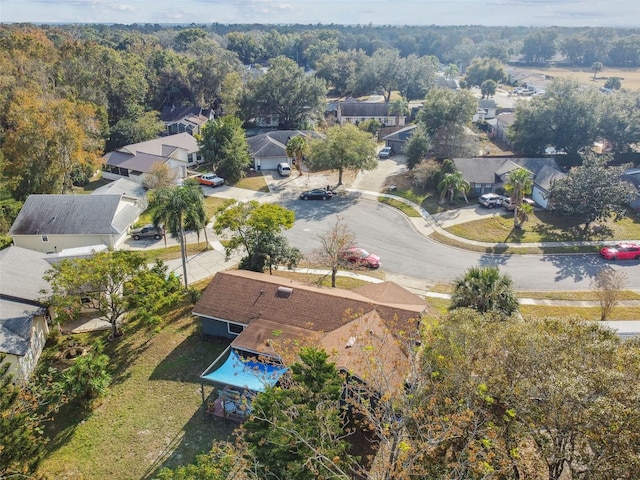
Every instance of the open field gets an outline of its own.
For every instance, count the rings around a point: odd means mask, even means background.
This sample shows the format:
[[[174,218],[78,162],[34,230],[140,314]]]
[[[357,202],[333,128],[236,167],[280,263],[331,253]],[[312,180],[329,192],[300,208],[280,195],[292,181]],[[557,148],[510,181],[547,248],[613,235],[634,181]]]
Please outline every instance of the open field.
[[[585,67],[581,68],[570,68],[550,67],[546,68],[532,67],[518,67],[518,69],[527,70],[545,75],[549,77],[572,77],[577,79],[586,84],[590,84],[599,87],[603,86],[607,79],[613,77],[621,78],[622,87],[631,90],[640,90],[640,69],[607,68],[605,65],[605,68],[597,74],[595,82],[593,79],[593,71],[589,68]]]

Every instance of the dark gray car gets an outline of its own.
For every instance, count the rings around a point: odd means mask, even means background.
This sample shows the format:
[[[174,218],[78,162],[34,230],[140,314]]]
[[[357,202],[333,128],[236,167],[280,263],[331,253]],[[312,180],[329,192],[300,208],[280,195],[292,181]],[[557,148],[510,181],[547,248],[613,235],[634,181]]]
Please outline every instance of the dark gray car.
[[[150,224],[142,227],[136,228],[131,231],[131,237],[135,240],[139,240],[143,238],[153,238],[159,240],[164,236],[164,231],[163,227],[157,228]]]

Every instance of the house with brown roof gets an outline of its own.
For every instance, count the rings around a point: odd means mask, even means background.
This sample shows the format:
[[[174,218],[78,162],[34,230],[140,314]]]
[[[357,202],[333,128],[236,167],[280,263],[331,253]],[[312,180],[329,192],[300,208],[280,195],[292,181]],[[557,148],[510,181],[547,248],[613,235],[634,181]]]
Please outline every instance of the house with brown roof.
[[[102,159],[102,177],[108,180],[128,179],[143,186],[145,177],[151,173],[156,165],[164,164],[173,172],[177,180],[187,177],[187,168],[194,168],[202,161],[197,140],[188,133],[180,133],[125,146],[115,151],[107,153]]]
[[[426,308],[426,301],[392,282],[370,284],[351,290],[320,287],[281,277],[241,270],[218,272],[195,305],[192,313],[201,318],[203,334],[230,339],[230,347],[202,374],[201,379],[219,386],[225,385],[238,390],[261,390],[260,384],[256,387],[255,379],[246,379],[241,370],[231,374],[234,365],[228,365],[231,358],[243,370],[233,356],[286,366],[296,361],[298,348],[305,345],[321,347],[327,352],[337,368],[364,382],[376,382],[383,378],[392,388],[401,388],[409,372],[409,348],[418,338],[419,323]],[[277,382],[277,377],[262,378],[265,387]]]

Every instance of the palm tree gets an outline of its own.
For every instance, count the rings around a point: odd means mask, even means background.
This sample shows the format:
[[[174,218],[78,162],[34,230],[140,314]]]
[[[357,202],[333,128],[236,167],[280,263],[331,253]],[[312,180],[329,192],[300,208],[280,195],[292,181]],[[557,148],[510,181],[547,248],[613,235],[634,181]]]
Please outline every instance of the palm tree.
[[[505,191],[509,195],[514,206],[514,228],[521,228],[523,222],[519,221],[525,217],[527,212],[525,212],[521,215],[518,209],[521,209],[524,196],[531,193],[533,186],[533,178],[531,172],[523,168],[519,168],[510,172],[504,187]]]
[[[287,155],[295,160],[295,164],[298,171],[301,176],[302,172],[302,159],[308,147],[307,142],[305,136],[299,135],[289,139],[286,145],[286,149]]]
[[[471,308],[481,313],[497,313],[506,317],[518,311],[518,301],[513,288],[513,281],[506,275],[501,275],[497,267],[470,267],[464,275],[455,281],[454,288],[449,309],[453,310],[457,308]]]
[[[154,195],[150,206],[152,211],[152,221],[156,227],[163,223],[168,231],[180,241],[183,270],[184,286],[188,287],[187,271],[186,266],[187,260],[185,228],[204,228],[206,224],[206,216],[204,208],[204,198],[200,187],[196,184],[188,182],[181,186],[163,188],[157,191]]]
[[[593,72],[594,72],[593,81],[595,81],[597,73],[601,71],[603,68],[603,64],[600,62],[594,62],[591,67]]]
[[[389,113],[395,116],[395,125],[398,126],[400,116],[406,116],[409,112],[409,106],[407,100],[403,98],[400,98],[391,103],[389,109]]]
[[[444,77],[449,80],[453,80],[453,79],[458,77],[460,72],[458,65],[454,64],[448,64],[444,69]]]
[[[446,173],[442,178],[438,184],[438,188],[441,192],[440,204],[444,203],[446,198],[449,197],[449,202],[451,203],[455,200],[455,195],[460,191],[463,195],[465,200],[468,204],[466,193],[470,188],[470,184],[463,177],[461,171],[456,171],[451,173]]]

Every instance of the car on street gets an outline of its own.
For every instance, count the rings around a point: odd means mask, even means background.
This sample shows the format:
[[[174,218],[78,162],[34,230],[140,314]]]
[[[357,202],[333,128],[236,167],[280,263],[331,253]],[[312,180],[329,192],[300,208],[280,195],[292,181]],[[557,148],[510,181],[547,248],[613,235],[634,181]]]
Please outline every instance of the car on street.
[[[605,259],[610,260],[640,260],[640,245],[632,243],[618,243],[620,244],[602,247],[599,254]]]
[[[512,203],[511,198],[507,197],[502,202],[502,207],[507,210],[510,211],[514,210],[516,204]],[[531,205],[532,207],[535,206],[535,202],[531,199],[527,198],[523,198],[522,203],[525,204]]]
[[[160,225],[157,229],[153,224],[149,224],[142,227],[132,229],[130,235],[134,240],[139,240],[145,238],[153,238],[157,240],[162,239],[165,233],[164,228]]]
[[[390,157],[392,153],[392,148],[387,146],[387,147],[382,148],[377,156],[381,159],[386,159]]]
[[[482,195],[478,199],[478,203],[488,208],[493,208],[497,206],[501,206],[506,197],[493,193],[487,193]]]
[[[315,189],[303,191],[300,195],[300,199],[305,200],[327,200],[331,199],[333,195],[333,191],[327,189],[321,188],[317,188]]]
[[[371,253],[364,249],[359,247],[351,247],[341,251],[341,256],[343,260],[356,265],[371,268],[380,268],[380,257]]]
[[[210,186],[215,187],[223,185],[225,182],[223,178],[218,176],[214,173],[206,173],[197,177],[199,183],[206,186]]]

